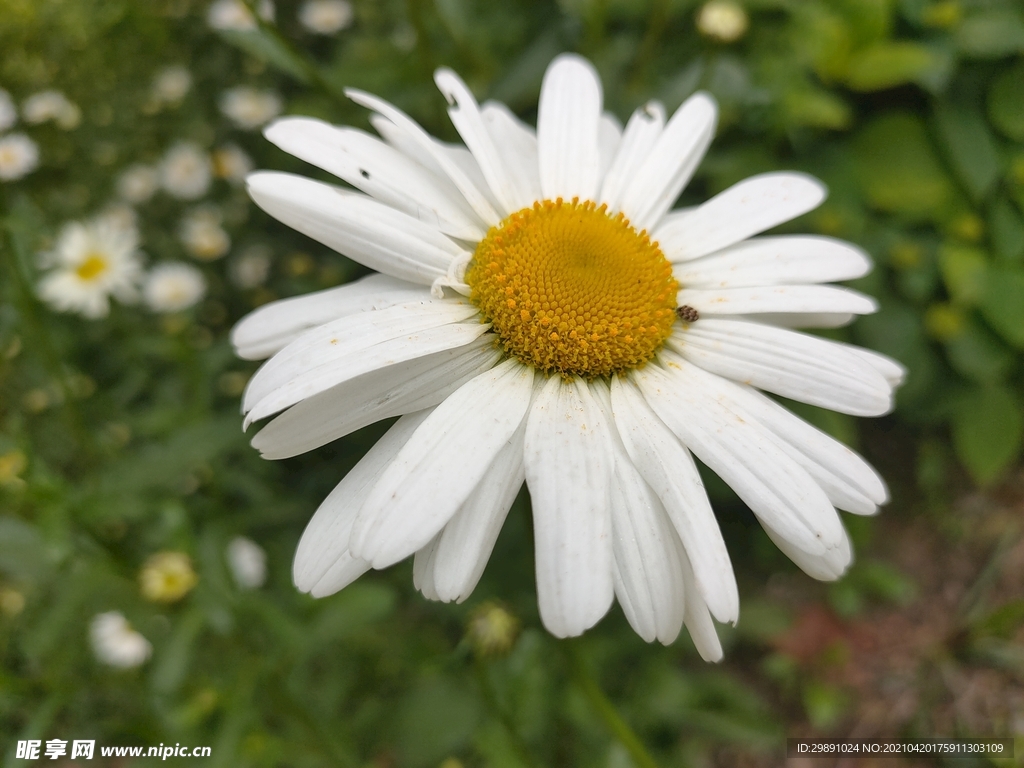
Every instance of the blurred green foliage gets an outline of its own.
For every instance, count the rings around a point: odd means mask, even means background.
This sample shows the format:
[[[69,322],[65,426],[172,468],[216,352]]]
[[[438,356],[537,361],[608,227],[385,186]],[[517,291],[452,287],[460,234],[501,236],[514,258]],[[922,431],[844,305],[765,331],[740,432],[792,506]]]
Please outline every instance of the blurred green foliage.
[[[906,504],[920,491],[939,498],[959,465],[980,485],[995,483],[1020,454],[1024,428],[1021,381],[1024,325],[1024,11],[1015,0],[749,0],[747,34],[729,44],[699,33],[693,0],[354,0],[354,24],[334,37],[313,36],[296,22],[296,2],[279,0],[275,23],[250,31],[212,32],[203,0],[0,0],[0,82],[19,104],[32,93],[56,87],[83,109],[79,127],[21,126],[41,147],[41,169],[17,182],[1,182],[0,373],[0,733],[5,765],[15,765],[14,741],[27,738],[95,738],[106,744],[211,744],[210,765],[375,766],[533,765],[630,765],[574,679],[564,646],[538,629],[526,498],[515,505],[483,581],[465,607],[432,605],[413,593],[409,563],[365,578],[335,597],[317,602],[293,590],[288,566],[301,530],[318,503],[383,430],[377,425],[309,455],[276,464],[260,461],[239,430],[238,395],[253,366],[234,360],[226,338],[230,324],[259,303],[344,282],[361,269],[272,221],[249,204],[242,190],[220,179],[206,198],[218,204],[234,246],[229,258],[202,264],[210,293],[193,311],[163,316],[120,305],[102,322],[52,314],[34,297],[35,255],[50,246],[62,222],[93,216],[115,198],[116,177],[132,163],[155,164],[172,143],[189,139],[207,150],[234,141],[265,167],[314,173],[252,133],[235,129],[217,109],[220,93],[242,83],[280,92],[288,111],[366,127],[366,113],[342,98],[343,87],[356,86],[392,99],[437,135],[455,140],[430,74],[442,63],[459,71],[480,96],[503,100],[532,123],[543,69],[559,50],[578,50],[602,72],[608,107],[622,117],[651,97],[673,109],[698,87],[712,91],[722,108],[719,136],[682,203],[698,201],[755,172],[787,168],[812,172],[831,187],[827,204],[787,229],[823,233],[860,243],[879,267],[855,286],[878,297],[883,310],[831,335],[889,353],[910,368],[895,414],[867,428],[865,444]],[[776,755],[784,733],[782,716],[738,671],[761,663],[780,696],[825,732],[850,706],[843,691],[816,681],[794,682],[791,663],[768,647],[791,623],[784,610],[753,595],[772,573],[791,570],[727,489],[709,479],[746,598],[738,629],[722,628],[728,661],[718,667],[703,666],[685,637],[669,648],[647,647],[616,611],[572,648],[664,766],[702,764],[725,747]],[[87,641],[92,616],[119,609],[154,645],[153,659],[139,669],[119,671],[97,663]],[[867,561],[827,594],[839,615],[855,615],[873,601],[907,601],[914,585],[893,570]],[[163,549],[187,552],[200,578],[195,590],[171,605],[144,601],[137,573],[148,556]],[[174,233],[188,205],[161,193],[137,207],[144,248],[151,263],[190,258]],[[490,597],[503,601],[525,628],[506,657],[478,659],[464,629],[475,608]],[[268,551],[270,582],[262,589],[242,590],[231,579],[224,548],[239,533],[258,541]],[[254,244],[274,253],[268,282],[241,288],[230,279],[233,259]],[[195,85],[178,104],[153,101],[153,78],[169,64],[188,67]],[[1024,615],[1015,604],[985,619],[979,637],[1009,637]],[[858,440],[852,420],[804,407],[800,413],[847,440]],[[852,521],[855,542],[871,539],[871,521]]]

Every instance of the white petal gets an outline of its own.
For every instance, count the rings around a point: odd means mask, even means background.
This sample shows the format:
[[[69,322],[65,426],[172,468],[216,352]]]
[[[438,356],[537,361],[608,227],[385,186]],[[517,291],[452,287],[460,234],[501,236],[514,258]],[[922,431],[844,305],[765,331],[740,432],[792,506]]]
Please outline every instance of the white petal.
[[[809,313],[776,313],[760,314],[756,313],[733,315],[717,315],[717,317],[747,320],[787,328],[811,328],[818,329],[837,328],[847,326],[857,317],[851,313],[807,312]]]
[[[378,113],[389,120],[397,132],[404,134],[407,142],[417,147],[420,152],[432,158],[435,163],[463,195],[472,208],[487,226],[492,226],[500,221],[500,217],[480,188],[436,141],[403,112],[382,99],[357,89],[350,89],[345,90],[346,95],[355,102]]]
[[[707,93],[696,93],[684,102],[669,121],[639,168],[633,175],[621,202],[621,209],[636,229],[652,231],[671,207],[697,168],[713,138],[717,121],[717,105]],[[673,259],[663,242],[662,249],[669,258]],[[658,234],[655,239],[662,240]]]
[[[293,578],[296,585],[302,592],[309,592],[322,583],[317,597],[337,591],[370,567],[369,563],[353,558],[349,550],[349,541],[353,522],[363,502],[386,467],[393,461],[399,450],[428,416],[430,411],[426,411],[402,417],[389,430],[346,475],[319,507],[307,526],[299,542],[293,565]],[[340,578],[352,575],[344,584],[339,583]]]
[[[465,345],[486,332],[488,326],[473,322],[463,323],[476,313],[468,302],[453,300],[430,300],[344,317],[309,331],[292,342],[265,363],[251,378],[243,395],[243,411],[248,413],[248,423],[270,415],[343,382],[386,366]]]
[[[719,638],[707,606],[701,596],[685,551],[680,551],[680,558],[683,569],[683,578],[686,589],[684,622],[693,642],[703,660],[710,662],[718,662],[723,658],[723,652]]]
[[[274,122],[263,132],[267,138],[282,149],[333,174],[370,195],[451,236],[474,241],[481,239],[486,228],[453,184],[404,154],[365,132],[352,128],[341,128],[313,118],[287,117]]]
[[[486,102],[482,108],[482,115],[496,147],[503,156],[506,170],[514,180],[516,188],[525,194],[520,207],[525,207],[542,198],[538,162],[538,144],[535,130],[518,119],[505,105],[495,102]]]
[[[352,552],[378,568],[386,567],[412,554],[426,544],[451,518],[480,482],[496,456],[516,431],[526,414],[532,391],[533,369],[514,360],[508,360],[464,385],[439,405],[399,453],[377,483],[364,504],[354,525],[351,544]]]
[[[582,380],[565,381],[554,375],[544,383],[530,409],[525,438],[526,478],[533,506],[537,584],[540,614],[545,627],[557,637],[577,636],[593,625],[606,613],[614,597],[609,484],[613,465],[608,428],[600,407]]]
[[[429,600],[440,600],[434,582],[434,567],[437,549],[443,530],[437,534],[423,547],[415,552],[413,564],[413,579],[414,587],[422,593]]]
[[[664,351],[661,357],[668,367],[661,369],[650,365],[634,373],[634,378],[653,410],[687,447],[724,480],[764,523],[807,552],[821,554],[838,544],[842,531],[837,514],[826,495],[805,470],[768,438],[720,403],[715,390],[705,385],[704,380],[692,372],[695,366]]]
[[[779,549],[807,574],[813,578],[823,581],[834,581],[840,578],[846,571],[853,560],[852,548],[848,537],[845,533],[838,547],[828,550],[824,555],[812,555],[802,551],[775,533],[769,528],[765,527],[766,533]]]
[[[702,482],[692,458],[687,450],[650,408],[633,382],[626,378],[615,377],[612,381],[611,393],[615,424],[633,464],[661,501],[669,516],[695,569],[697,582],[703,599],[709,604],[714,615],[723,623],[736,621],[739,609],[738,591],[728,552]]]
[[[623,127],[621,123],[615,115],[606,111],[601,116],[598,127],[598,145],[600,162],[599,179],[603,179],[616,155],[622,139]]]
[[[854,345],[843,344],[844,347],[863,359],[885,378],[892,387],[897,387],[904,382],[907,371],[905,367],[894,359],[880,353]]]
[[[432,582],[438,599],[447,602],[454,600],[461,603],[470,595],[481,577],[507,515],[525,479],[524,458],[525,422],[500,451],[476,488],[447,524],[441,534],[434,556]]]
[[[689,288],[706,289],[831,282],[853,279],[867,274],[871,268],[871,261],[864,251],[847,242],[820,236],[798,235],[794,236],[769,236],[747,240],[711,255],[697,260],[680,262],[675,265],[674,275],[680,284]]]
[[[291,227],[372,269],[414,283],[429,285],[437,278],[446,275],[451,260],[464,254],[461,248],[435,228],[362,194],[347,192],[323,183],[285,173],[259,172],[250,175],[247,180],[250,195],[260,208]]]
[[[865,359],[843,346],[826,339],[774,326],[740,320],[705,318],[691,323],[674,334],[668,343],[688,360],[713,373],[797,400],[844,413],[865,416],[876,416],[888,412],[892,406],[892,387]]]
[[[665,114],[663,105],[657,101],[651,101],[634,112],[627,124],[616,153],[607,171],[604,175],[599,200],[607,204],[611,214],[621,211],[621,202],[627,188],[655,144],[664,127]]]
[[[742,315],[762,313],[837,313],[870,314],[877,311],[878,305],[874,299],[851,289],[840,287],[816,285],[784,285],[760,287],[730,288],[707,290],[684,288],[677,293],[677,302],[680,306],[688,305],[698,310],[701,315]]]
[[[562,53],[550,64],[543,79],[538,108],[538,142],[541,185],[544,197],[553,200],[560,197],[568,201],[575,197],[593,201],[598,191],[600,179],[599,124],[602,108],[602,92],[599,78],[591,63],[576,55]]]
[[[741,181],[704,203],[687,216],[670,220],[655,229],[653,239],[657,240],[667,258],[674,262],[697,258],[714,252],[792,219],[817,207],[826,198],[827,190],[818,180],[803,174],[788,172],[760,174]]]
[[[268,303],[251,312],[236,324],[231,333],[231,341],[239,358],[252,360],[263,359],[275,353],[306,331],[332,320],[349,315],[388,307],[430,296],[425,287],[380,274],[374,274],[341,286]]]
[[[501,357],[493,342],[493,337],[484,336],[462,347],[444,351],[378,369],[349,380],[296,404],[269,423],[253,438],[252,443],[264,459],[283,459],[309,451],[377,421],[435,406],[475,376],[495,366]]]

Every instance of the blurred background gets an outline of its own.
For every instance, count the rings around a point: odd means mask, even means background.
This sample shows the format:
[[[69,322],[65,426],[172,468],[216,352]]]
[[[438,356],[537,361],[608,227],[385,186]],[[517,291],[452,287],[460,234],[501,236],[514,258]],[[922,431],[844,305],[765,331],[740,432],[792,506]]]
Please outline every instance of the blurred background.
[[[1016,760],[956,760],[956,766],[1024,765],[1024,476],[1020,460],[1024,421],[1024,11],[1016,0],[502,0],[263,0],[0,0],[0,686],[0,760],[15,767],[17,739],[93,739],[105,745],[208,744],[213,757],[177,762],[215,766],[447,767],[634,766],[587,687],[594,679],[661,766],[783,766],[786,736],[1018,736]],[[671,111],[697,88],[712,92],[722,108],[718,138],[681,201],[690,205],[755,172],[797,168],[825,180],[832,194],[821,208],[785,228],[846,238],[870,251],[878,268],[855,286],[879,299],[882,311],[827,335],[884,351],[910,369],[894,415],[861,421],[788,402],[790,408],[862,451],[889,480],[893,498],[878,519],[847,518],[857,562],[837,584],[814,583],[772,546],[749,511],[713,475],[706,478],[738,574],[742,605],[739,626],[720,628],[727,655],[718,666],[702,663],[685,633],[672,647],[648,646],[632,632],[618,608],[579,641],[557,642],[542,630],[536,609],[528,497],[516,501],[479,588],[463,606],[432,604],[413,591],[410,562],[367,575],[339,594],[317,602],[292,588],[289,565],[302,529],[328,491],[386,428],[378,424],[298,459],[262,462],[240,430],[239,395],[255,365],[234,359],[227,332],[241,315],[270,300],[333,286],[362,274],[362,268],[270,219],[248,201],[241,180],[256,166],[318,175],[264,140],[259,129],[278,114],[302,114],[369,129],[366,113],[342,97],[354,85],[394,101],[442,139],[456,139],[430,75],[439,64],[457,69],[481,98],[500,99],[532,124],[544,66],[564,49],[587,55],[602,74],[607,107],[624,119],[648,98],[660,98]],[[92,304],[60,284],[61,260],[87,240],[143,281],[143,293]],[[100,758],[94,764],[123,766],[153,762]],[[886,760],[891,768],[939,762]]]

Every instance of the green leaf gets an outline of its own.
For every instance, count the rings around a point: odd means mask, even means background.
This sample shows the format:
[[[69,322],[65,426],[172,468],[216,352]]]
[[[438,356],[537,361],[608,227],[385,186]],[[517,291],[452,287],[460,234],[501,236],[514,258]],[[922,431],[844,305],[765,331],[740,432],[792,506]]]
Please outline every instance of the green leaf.
[[[218,33],[229,43],[262,61],[266,62],[303,83],[309,83],[310,66],[280,41],[261,29],[245,31],[223,30]]]
[[[939,250],[939,266],[943,281],[950,296],[958,303],[970,306],[977,304],[985,295],[989,271],[988,259],[984,251],[974,247],[950,243],[944,243]]]
[[[837,130],[847,128],[851,121],[851,110],[849,104],[838,96],[826,90],[803,87],[787,92],[783,98],[783,106],[789,120],[801,125]]]
[[[1001,162],[997,146],[979,110],[963,104],[941,102],[936,107],[935,114],[937,131],[947,155],[958,177],[975,201],[983,199],[1001,175]]]
[[[480,703],[468,688],[452,679],[436,675],[423,676],[414,684],[399,709],[396,717],[399,750],[403,758],[400,764],[418,768],[437,765],[444,758],[459,750],[471,737],[480,713]]]
[[[987,103],[989,116],[993,125],[1006,136],[1019,142],[1024,142],[1024,62],[1020,62],[1004,72],[992,82],[988,95]]]
[[[968,320],[962,332],[945,342],[945,348],[950,364],[962,375],[977,382],[992,382],[1004,379],[1015,361],[1015,355],[1008,349],[983,326],[972,319]]]
[[[907,112],[894,112],[875,119],[863,129],[854,141],[858,178],[869,204],[883,211],[902,214],[913,219],[936,217],[952,196],[953,186],[945,174],[935,154],[922,121],[916,116]]]
[[[996,387],[976,388],[956,405],[952,421],[954,444],[957,456],[980,486],[989,485],[1017,457],[1024,439],[1024,412],[1016,395],[1006,387]]]
[[[1015,347],[1024,349],[1024,270],[1017,268],[993,268],[990,272],[984,296],[980,308],[984,317],[1001,336]]]
[[[990,208],[989,225],[991,239],[995,253],[1001,260],[1009,262],[1020,262],[1024,256],[1024,220],[1009,201],[1004,198],[996,199]]]
[[[942,64],[942,60],[926,46],[912,42],[893,42],[879,44],[857,52],[850,59],[845,77],[847,85],[853,90],[867,92],[881,90],[908,83],[917,82]]]
[[[1024,51],[1024,21],[1019,10],[1011,8],[996,8],[975,13],[963,21],[956,31],[956,43],[961,52],[977,58],[997,58]]]

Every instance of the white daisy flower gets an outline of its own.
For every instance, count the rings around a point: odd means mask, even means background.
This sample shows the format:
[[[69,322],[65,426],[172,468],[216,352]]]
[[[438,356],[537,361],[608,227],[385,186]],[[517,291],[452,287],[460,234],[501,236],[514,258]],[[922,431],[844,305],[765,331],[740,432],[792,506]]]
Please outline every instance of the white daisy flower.
[[[310,32],[323,35],[332,35],[350,26],[353,18],[353,12],[351,4],[345,0],[307,0],[301,7],[298,14],[299,22]]]
[[[707,37],[726,43],[734,42],[743,36],[747,30],[750,21],[742,6],[730,0],[710,0],[701,7],[696,18],[696,24],[699,32]]]
[[[239,86],[223,93],[219,101],[219,107],[222,113],[240,128],[250,130],[261,127],[280,114],[282,107],[280,96],[270,91],[259,90],[248,86]]]
[[[356,192],[285,173],[259,172],[248,180],[252,198],[274,217],[380,273],[337,288],[265,305],[241,321],[232,332],[238,354],[247,359],[271,358],[251,379],[244,396],[245,424],[276,415],[252,441],[266,458],[286,458],[315,448],[382,418],[401,417],[324,501],[302,536],[294,564],[295,584],[315,596],[331,595],[371,568],[384,568],[414,554],[414,584],[431,599],[464,601],[480,577],[510,506],[525,479],[532,498],[539,611],[547,630],[560,637],[578,635],[601,619],[617,596],[632,627],[647,641],[672,642],[685,623],[704,659],[722,656],[713,621],[736,622],[740,604],[730,559],[691,452],[734,488],[783,551],[814,578],[837,579],[851,560],[850,544],[836,509],[872,515],[888,497],[881,478],[860,456],[777,404],[760,389],[849,414],[876,415],[888,412],[902,368],[881,355],[793,330],[842,324],[877,307],[867,295],[821,283],[857,278],[871,269],[867,255],[848,243],[817,236],[753,236],[817,207],[826,196],[822,184],[801,173],[768,173],[745,180],[695,208],[670,210],[713,139],[718,109],[708,94],[696,93],[669,120],[661,103],[648,102],[624,126],[602,110],[602,88],[592,65],[576,55],[562,55],[543,77],[536,132],[498,103],[480,104],[450,69],[434,75],[467,148],[437,142],[394,105],[354,89],[348,96],[375,113],[370,119],[385,140],[311,119],[285,118],[266,130],[269,140],[362,190]]]
[[[17,123],[18,116],[17,110],[13,100],[9,93],[0,87],[0,132],[6,131]]]
[[[168,150],[160,164],[159,171],[161,186],[174,197],[181,199],[192,200],[203,196],[209,189],[212,179],[212,166],[209,156],[197,145],[187,142],[179,142]]]
[[[144,203],[151,199],[159,187],[160,183],[160,176],[158,170],[148,165],[136,164],[126,169],[117,179],[116,186],[118,195],[127,202],[135,205]]]
[[[193,306],[206,294],[206,282],[201,271],[192,265],[181,262],[161,263],[153,268],[146,277],[143,287],[143,297],[146,304],[152,311],[162,313],[178,312]]]
[[[216,206],[203,205],[188,212],[182,220],[179,231],[179,237],[191,255],[198,259],[209,261],[220,258],[226,254],[230,248],[231,242],[229,234],[222,227],[222,214]]]
[[[73,222],[66,225],[60,233],[54,250],[40,257],[40,266],[53,268],[38,284],[39,297],[57,311],[77,313],[93,319],[105,316],[109,313],[109,299],[112,295],[125,304],[134,302],[138,295],[137,287],[142,277],[142,269],[138,247],[138,235],[134,227],[126,227],[113,217],[104,216],[89,222]]]
[[[131,627],[125,616],[116,610],[96,615],[90,625],[90,637],[92,648],[98,660],[107,665],[119,668],[130,668],[137,667],[144,663],[152,654],[152,646],[146,638]]]
[[[242,589],[255,589],[260,587],[265,583],[267,574],[266,553],[257,543],[246,537],[238,536],[231,540],[226,550],[226,558],[236,584]]]
[[[237,256],[233,258],[229,267],[229,277],[236,286],[243,289],[252,289],[264,284],[269,276],[272,252],[269,246],[262,244],[256,244],[247,248]]]
[[[183,100],[192,87],[192,76],[188,69],[181,65],[172,65],[159,71],[154,78],[152,89],[152,96],[158,102],[164,104],[177,104]]]
[[[81,112],[78,106],[66,98],[64,94],[55,90],[47,90],[29,96],[22,105],[22,115],[26,123],[33,124],[38,124],[52,120],[58,124],[62,129],[70,130],[78,126],[81,120]]]
[[[21,133],[14,133],[0,137],[0,181],[13,181],[24,177],[36,169],[39,163],[39,151],[38,146],[31,138]]]
[[[248,154],[235,144],[226,144],[214,151],[212,160],[215,174],[220,177],[235,185],[241,184],[254,169],[254,163]]]
[[[256,29],[256,22],[247,6],[240,0],[217,0],[209,6],[207,14],[207,21],[210,27],[217,30],[234,31],[251,31]],[[275,16],[275,8],[272,0],[261,0],[258,6],[259,17],[267,21],[273,21]]]

